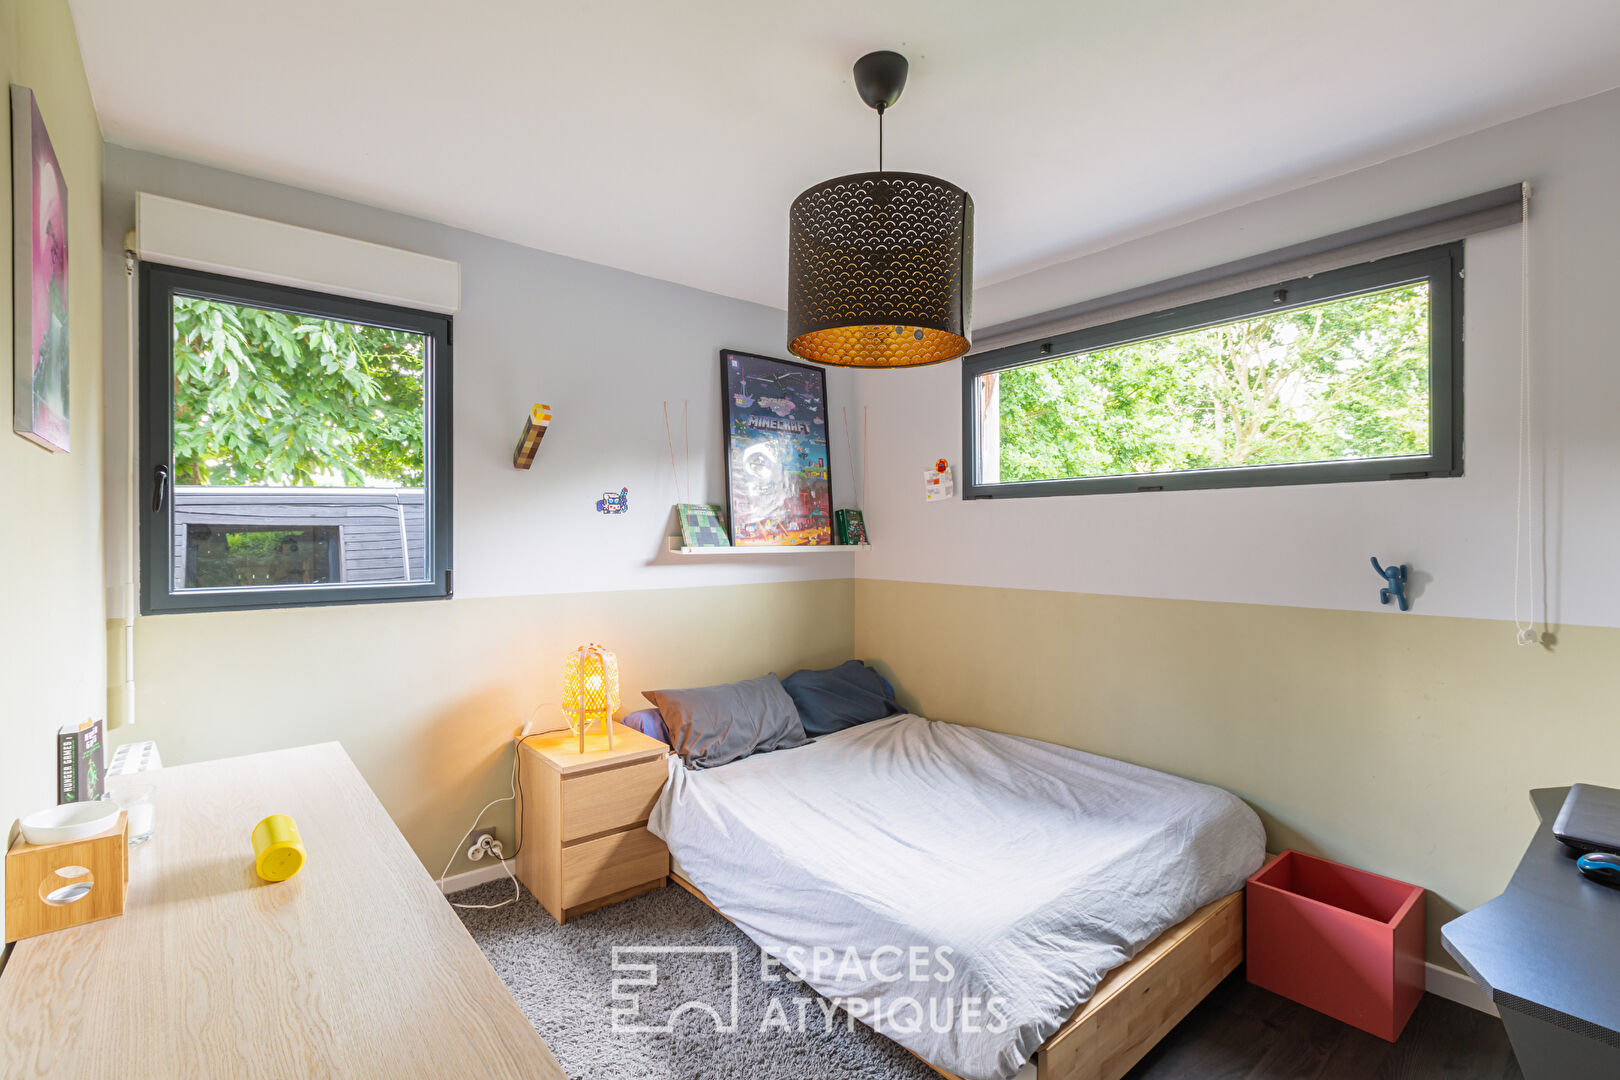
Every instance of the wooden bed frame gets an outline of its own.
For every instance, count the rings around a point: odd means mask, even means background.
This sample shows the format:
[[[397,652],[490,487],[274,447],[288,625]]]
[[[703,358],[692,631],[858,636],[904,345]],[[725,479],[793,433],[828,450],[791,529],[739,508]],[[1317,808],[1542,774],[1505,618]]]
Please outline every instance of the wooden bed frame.
[[[1244,895],[1241,889],[1211,902],[1159,937],[1132,960],[1105,976],[1092,996],[1036,1051],[1037,1080],[1119,1080],[1165,1035],[1241,963],[1244,953]],[[726,917],[694,885],[672,870],[670,878],[720,915]],[[924,1061],[948,1080],[960,1079]]]

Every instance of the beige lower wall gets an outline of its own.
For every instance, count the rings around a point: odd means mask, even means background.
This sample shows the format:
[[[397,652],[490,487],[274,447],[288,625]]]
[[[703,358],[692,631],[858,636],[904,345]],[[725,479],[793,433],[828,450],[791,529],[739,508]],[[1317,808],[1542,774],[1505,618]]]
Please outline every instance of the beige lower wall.
[[[512,738],[540,703],[539,728],[558,728],[562,656],[579,643],[594,640],[615,651],[620,661],[624,712],[646,706],[639,691],[719,682],[840,662],[852,655],[853,581],[842,580],[146,617],[137,622],[139,722],[114,734],[113,742],[156,739],[167,766],[330,740],[341,742],[417,853],[436,876],[483,804],[507,793]],[[512,851],[513,807],[504,803],[484,817]],[[304,837],[317,856],[321,838]],[[450,872],[470,867],[460,854]]]
[[[1582,781],[1620,786],[1620,726],[1613,719],[1620,678],[1620,630],[1563,627],[1552,650],[1517,648],[1510,624],[1492,621],[921,584],[862,579],[153,617],[136,624],[141,720],[112,740],[157,739],[167,763],[178,764],[333,739],[342,742],[424,863],[436,874],[481,805],[506,792],[511,736],[541,702],[541,727],[557,727],[560,659],[574,644],[593,639],[615,650],[622,664],[625,712],[642,706],[641,689],[713,683],[864,656],[895,680],[905,704],[926,715],[1058,742],[1220,785],[1248,800],[1265,820],[1271,845],[1315,852],[1430,888],[1430,960],[1449,964],[1438,945],[1439,923],[1498,894],[1535,825],[1526,789]],[[483,818],[511,842],[513,814],[505,803]]]
[[[1296,847],[1428,887],[1430,960],[1450,964],[1439,944],[1439,923],[1500,893],[1536,824],[1527,789],[1582,781],[1620,787],[1620,630],[1565,627],[1551,649],[1518,647],[1510,622],[939,585],[863,579],[855,582],[855,649],[895,680],[903,701],[923,715],[1056,742],[1219,785],[1243,797],[1262,815],[1272,848]]]

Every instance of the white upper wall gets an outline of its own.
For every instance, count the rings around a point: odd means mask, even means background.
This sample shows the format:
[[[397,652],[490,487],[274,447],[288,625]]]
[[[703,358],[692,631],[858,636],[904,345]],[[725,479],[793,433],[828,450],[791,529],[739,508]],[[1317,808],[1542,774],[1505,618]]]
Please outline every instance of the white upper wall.
[[[454,322],[454,559],[456,596],[467,597],[698,586],[850,576],[853,555],[683,560],[663,550],[676,501],[726,502],[720,411],[718,350],[728,347],[786,358],[783,312],[260,180],[107,145],[103,191],[106,313],[106,371],[107,521],[124,521],[126,373],[124,234],[133,224],[134,194],[143,191],[459,261],[464,303]],[[531,470],[513,469],[511,456],[531,402],[551,404],[555,417]],[[836,501],[846,505],[849,483],[840,433],[831,448]],[[597,498],[628,487],[630,512],[610,518],[594,511]],[[849,401],[851,376],[834,370],[827,387],[834,410]],[[662,411],[667,399],[683,488],[678,499]],[[121,536],[108,541],[109,581],[123,581]],[[683,402],[689,411],[691,482],[688,496]],[[108,613],[121,611],[113,594]]]
[[[1367,558],[1412,564],[1416,613],[1511,619],[1519,338],[1519,234],[1504,228],[1466,242],[1464,476],[1459,478],[1268,488],[924,503],[919,475],[940,456],[961,467],[961,363],[910,371],[861,373],[856,395],[870,410],[870,489],[864,510],[874,548],[856,559],[859,577],[1376,611],[1378,581]],[[1335,179],[1252,204],[977,291],[976,325],[983,327],[1527,179],[1533,184],[1531,261],[1538,618],[1545,603],[1552,624],[1620,625],[1620,351],[1613,324],[1620,283],[1620,92],[1611,92],[1505,124]]]

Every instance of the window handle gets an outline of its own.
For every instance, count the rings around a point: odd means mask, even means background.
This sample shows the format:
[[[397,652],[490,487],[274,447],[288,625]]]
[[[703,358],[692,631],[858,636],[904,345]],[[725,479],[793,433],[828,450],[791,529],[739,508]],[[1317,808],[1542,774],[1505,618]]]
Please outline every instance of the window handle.
[[[160,464],[154,468],[154,483],[152,505],[152,513],[158,513],[163,510],[166,499],[170,470],[168,465]]]

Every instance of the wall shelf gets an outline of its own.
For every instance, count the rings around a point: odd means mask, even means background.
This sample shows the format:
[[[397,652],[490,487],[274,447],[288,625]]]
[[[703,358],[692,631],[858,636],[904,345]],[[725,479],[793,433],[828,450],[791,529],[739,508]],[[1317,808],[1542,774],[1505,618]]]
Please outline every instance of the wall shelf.
[[[669,553],[681,556],[708,557],[790,555],[824,554],[833,553],[851,553],[870,550],[870,544],[852,545],[782,545],[778,546],[754,545],[691,548],[682,546],[680,537],[666,537]]]

